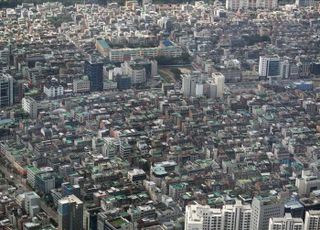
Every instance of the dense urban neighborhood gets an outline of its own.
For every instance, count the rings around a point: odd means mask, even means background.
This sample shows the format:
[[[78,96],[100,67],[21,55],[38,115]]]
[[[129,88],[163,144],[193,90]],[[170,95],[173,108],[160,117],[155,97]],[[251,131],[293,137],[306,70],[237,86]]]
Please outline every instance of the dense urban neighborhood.
[[[227,0],[223,2],[162,3],[149,0],[122,2],[64,4],[58,2],[20,3],[10,8],[0,8],[0,230],[135,230],[320,230],[320,3],[312,0],[297,0],[292,4],[281,4],[276,0]]]

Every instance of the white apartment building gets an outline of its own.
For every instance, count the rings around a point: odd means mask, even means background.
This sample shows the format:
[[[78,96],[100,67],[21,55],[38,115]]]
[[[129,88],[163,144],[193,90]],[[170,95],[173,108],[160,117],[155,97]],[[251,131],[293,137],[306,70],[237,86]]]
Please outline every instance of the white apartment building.
[[[151,77],[157,76],[158,74],[158,62],[155,60],[151,60]]]
[[[22,108],[24,111],[25,112],[29,114],[31,118],[36,118],[38,113],[38,103],[34,98],[30,97],[27,96],[27,97],[22,98]]]
[[[201,83],[201,77],[199,73],[197,72],[192,73],[186,74],[182,76],[182,91],[184,96],[187,97],[196,96],[196,85],[200,83]]]
[[[197,205],[189,205],[186,207],[185,224],[185,230],[249,230],[250,226],[251,214],[251,209],[250,205],[245,205],[241,204],[241,201],[237,201],[235,205],[224,205],[222,209],[214,209],[207,206]]]
[[[250,226],[250,230],[268,230],[269,220],[271,218],[276,217],[280,217],[284,215],[284,205],[281,200],[277,197],[263,197],[259,196],[254,198],[252,202],[252,213]]]
[[[184,229],[187,230],[320,230],[320,210],[310,210],[306,212],[305,221],[301,218],[295,218],[291,216],[291,213],[284,213],[284,206],[282,200],[277,197],[273,196],[271,197],[254,197],[252,204],[253,205],[243,204],[238,199],[234,205],[224,205],[221,209],[211,208],[207,205],[203,205],[195,204],[186,206],[185,217],[185,224]]]
[[[292,218],[291,214],[290,213],[286,213],[284,217],[280,218],[278,217],[270,218],[269,223],[269,230],[303,230],[303,220],[300,218]]]
[[[44,85],[43,90],[44,94],[45,93],[48,98],[52,98],[62,96],[64,95],[64,88],[61,84],[60,85],[56,79],[52,79],[51,81]]]
[[[318,210],[311,210],[306,212],[305,217],[304,230],[319,230],[320,228],[320,211]]]
[[[222,210],[220,209],[213,209],[208,206],[196,205],[189,205],[186,207],[185,220],[185,230],[221,230],[222,228]]]
[[[208,98],[216,98],[217,96],[217,86],[214,81],[213,79],[209,79],[206,82],[205,86],[204,84],[204,94],[206,94]]]
[[[255,8],[273,9],[277,8],[278,6],[278,0],[257,0],[256,2],[256,6]]]
[[[106,80],[108,81],[104,81],[103,84],[103,89],[104,91],[113,90],[117,89],[117,82],[110,81]]]
[[[40,209],[40,198],[38,194],[32,191],[33,192],[28,192],[24,193],[25,197],[25,203],[24,201],[25,207],[25,209],[28,214],[32,217],[39,213]]]
[[[212,77],[214,81],[217,88],[217,97],[223,97],[225,85],[225,78],[223,74],[215,72],[216,73],[212,73]]]
[[[88,78],[83,78],[85,79],[74,79],[73,82],[73,92],[76,93],[80,93],[89,92],[90,90],[90,80],[89,82]]]
[[[288,60],[285,60],[281,62],[280,67],[280,73],[281,77],[285,79],[289,78],[290,74],[290,64]]]
[[[40,170],[37,168],[33,166],[28,166],[27,169],[27,180],[29,184],[33,189],[35,188],[35,184],[36,176],[39,172],[40,174]]]
[[[225,78],[223,74],[215,72],[216,73],[212,73],[211,77],[209,77],[205,75],[200,74],[200,73],[196,71],[194,72],[182,75],[182,86],[181,90],[184,96],[187,97],[205,96],[209,98],[223,97],[225,88]]]
[[[278,0],[226,0],[226,9],[230,10],[247,9],[265,8],[266,9],[273,9],[277,8],[278,4]]]
[[[302,173],[301,178],[296,178],[296,186],[298,189],[298,191],[299,195],[303,196],[308,195],[314,190],[316,190],[320,189],[320,178],[319,178],[312,173],[311,170],[303,170]]]
[[[235,205],[227,205],[223,206],[222,213],[223,211],[223,221],[222,219],[223,225],[223,229],[226,230],[249,230],[250,226],[252,210],[250,205],[243,205],[240,200],[237,200]]]
[[[22,108],[24,111],[25,112],[29,114],[31,118],[37,118],[38,112],[41,110],[46,110],[52,105],[49,100],[48,102],[46,99],[46,101],[42,100],[43,101],[38,101],[31,97],[27,96],[23,98],[22,99]],[[60,108],[58,107],[54,107],[55,109]]]
[[[196,93],[195,91],[196,96],[203,96],[204,92],[204,84],[200,83],[199,83],[197,84],[196,85]]]
[[[132,80],[132,84],[138,84],[145,83],[146,81],[146,72],[145,68],[141,67],[133,67],[135,68],[130,68],[130,75]]]
[[[128,75],[131,79],[131,83],[134,84],[141,84],[146,82],[146,70],[143,66],[138,64],[136,65],[131,65],[130,62],[125,62],[121,65],[122,69],[122,72],[126,75]]]
[[[251,8],[255,8],[255,4],[253,4],[253,1],[245,0],[226,0],[226,9],[231,10],[246,9]]]

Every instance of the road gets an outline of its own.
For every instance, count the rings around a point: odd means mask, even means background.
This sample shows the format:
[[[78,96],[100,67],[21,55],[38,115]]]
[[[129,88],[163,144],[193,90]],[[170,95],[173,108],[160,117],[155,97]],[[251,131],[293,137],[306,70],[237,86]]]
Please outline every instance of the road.
[[[33,191],[26,183],[24,178],[23,178],[19,175],[9,171],[4,165],[0,164],[0,171],[4,174],[5,178],[11,181],[17,186],[18,186],[24,190],[27,191]],[[46,212],[48,216],[52,218],[57,224],[58,222],[58,215],[56,211],[52,208],[47,205],[43,200],[41,200],[40,205],[41,209],[45,212]]]

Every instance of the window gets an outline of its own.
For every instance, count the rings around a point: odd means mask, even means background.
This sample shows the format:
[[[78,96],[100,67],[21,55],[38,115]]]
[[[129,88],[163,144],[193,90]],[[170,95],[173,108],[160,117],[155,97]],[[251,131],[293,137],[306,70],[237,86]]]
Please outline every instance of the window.
[[[9,96],[8,95],[8,89],[4,88],[6,89],[1,89],[1,97]]]

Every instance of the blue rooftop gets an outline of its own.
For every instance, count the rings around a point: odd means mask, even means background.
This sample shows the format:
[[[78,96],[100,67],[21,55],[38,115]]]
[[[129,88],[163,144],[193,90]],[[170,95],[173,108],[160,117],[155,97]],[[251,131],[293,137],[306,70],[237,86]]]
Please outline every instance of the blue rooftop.
[[[108,49],[106,48],[110,48],[109,44],[105,41],[107,40],[101,39],[97,40],[97,42],[98,42],[100,46],[103,46],[101,47]]]
[[[3,119],[1,120],[0,121],[0,125],[4,125],[14,122],[14,120],[12,119]]]
[[[299,201],[292,199],[286,203],[285,204],[285,208],[295,209],[302,208],[303,208],[303,206]]]
[[[169,47],[167,46],[171,46],[174,44],[169,40],[164,40],[163,43],[164,46]]]

